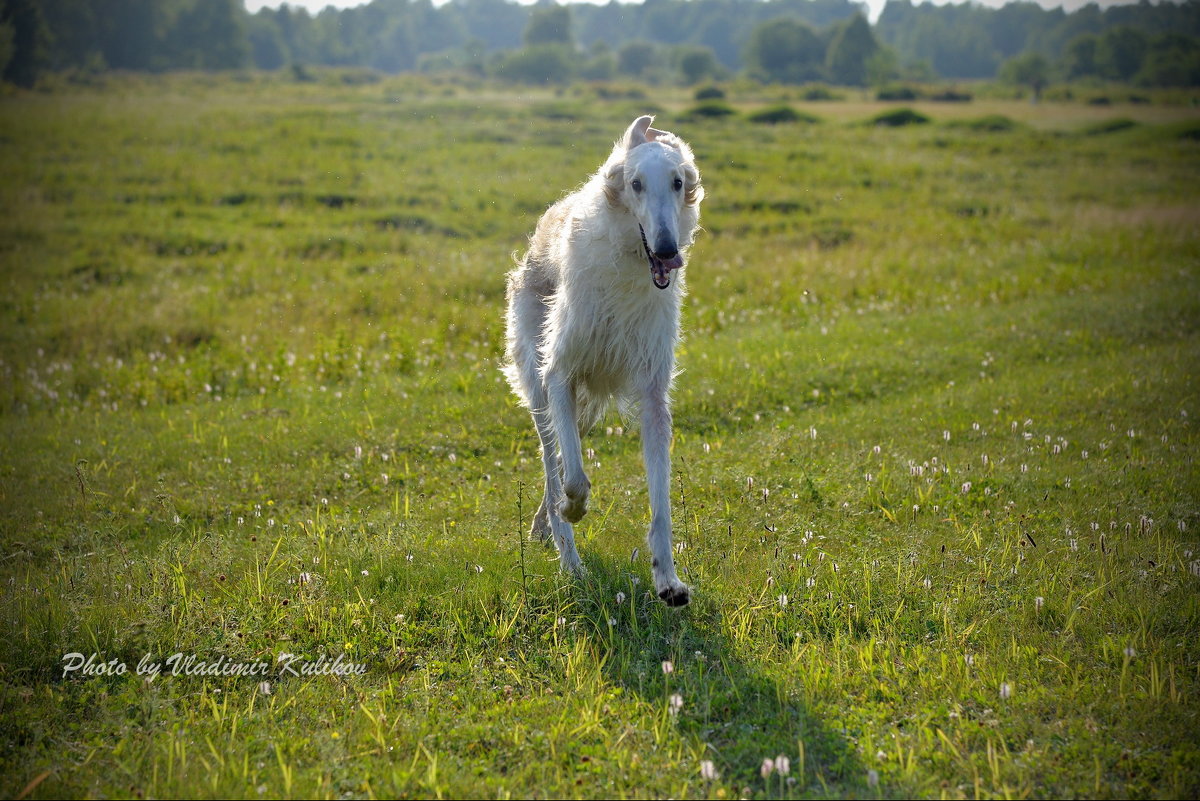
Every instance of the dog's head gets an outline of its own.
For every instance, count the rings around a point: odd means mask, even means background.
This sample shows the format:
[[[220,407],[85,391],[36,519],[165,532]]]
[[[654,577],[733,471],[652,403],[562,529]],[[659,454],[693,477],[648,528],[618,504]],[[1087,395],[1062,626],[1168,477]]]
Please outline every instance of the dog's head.
[[[691,245],[699,217],[699,206],[704,194],[691,149],[674,134],[651,128],[652,116],[642,116],[632,123],[616,146],[604,168],[605,192],[611,206],[627,208],[641,226],[655,285],[662,289],[669,285],[669,271],[684,266],[681,252]]]

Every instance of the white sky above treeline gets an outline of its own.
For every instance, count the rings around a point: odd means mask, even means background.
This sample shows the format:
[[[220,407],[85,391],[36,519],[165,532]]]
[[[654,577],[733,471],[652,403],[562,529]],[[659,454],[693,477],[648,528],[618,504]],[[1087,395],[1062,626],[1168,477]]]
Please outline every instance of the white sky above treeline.
[[[287,4],[296,7],[304,7],[314,14],[327,6],[331,5],[341,9],[365,4],[366,0],[286,0]],[[1068,12],[1088,4],[1092,0],[1036,0],[1045,8],[1064,7]],[[245,7],[252,13],[264,7],[276,8],[283,4],[285,0],[244,0]],[[869,20],[875,22],[883,10],[886,0],[864,0],[869,9]],[[1118,5],[1134,3],[1138,0],[1098,0],[1098,5],[1102,8]],[[978,0],[981,4],[993,7],[999,7],[1005,4],[1007,0]],[[937,5],[944,5],[947,0],[931,0]],[[524,4],[531,4],[537,0],[516,0]],[[566,0],[566,2],[587,2],[590,0]],[[443,0],[434,0],[435,5],[441,5]],[[600,0],[601,5],[609,0]]]

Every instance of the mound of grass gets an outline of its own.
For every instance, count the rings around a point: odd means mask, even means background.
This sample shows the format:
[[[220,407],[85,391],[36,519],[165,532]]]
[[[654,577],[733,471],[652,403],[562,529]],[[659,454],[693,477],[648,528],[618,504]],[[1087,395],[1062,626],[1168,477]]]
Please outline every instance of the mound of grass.
[[[876,115],[870,121],[874,126],[899,127],[917,124],[925,124],[931,121],[929,117],[908,107],[904,107]]]
[[[694,93],[694,99],[698,101],[724,100],[727,94],[719,87],[710,85],[698,88]]]
[[[876,99],[880,101],[910,101],[919,99],[920,93],[913,87],[902,85],[891,85],[880,88],[876,94]]]
[[[813,85],[804,90],[802,97],[805,101],[834,101],[841,100],[842,96],[833,92],[828,88],[822,85]]]
[[[953,121],[947,124],[952,127],[981,132],[1003,132],[1015,130],[1021,127],[1019,123],[1004,115],[998,114],[989,114],[977,118]]]
[[[973,94],[966,92],[962,92],[955,89],[945,89],[945,90],[929,95],[927,99],[937,102],[969,102],[973,100]]]
[[[1102,121],[1086,127],[1083,131],[1087,136],[1102,135],[1123,131],[1138,126],[1134,120],[1124,117],[1120,117]]]
[[[785,104],[763,108],[747,115],[747,119],[751,122],[761,124],[775,124],[800,122],[812,124],[821,121],[817,116],[797,110]]]
[[[720,101],[713,100],[700,103],[694,106],[683,114],[681,118],[686,120],[709,119],[717,119],[732,116],[738,114],[732,106]]]

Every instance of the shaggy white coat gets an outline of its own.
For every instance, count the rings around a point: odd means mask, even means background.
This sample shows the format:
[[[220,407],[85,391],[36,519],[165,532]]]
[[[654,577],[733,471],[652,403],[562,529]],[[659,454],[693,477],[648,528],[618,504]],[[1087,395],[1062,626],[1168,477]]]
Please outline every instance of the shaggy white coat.
[[[669,395],[674,376],[681,304],[684,293],[683,262],[697,228],[703,191],[690,147],[672,134],[651,128],[651,116],[635,119],[604,164],[582,187],[549,208],[539,221],[524,257],[508,277],[506,377],[531,413],[540,439],[546,490],[531,527],[535,536],[555,542],[564,571],[581,571],[572,525],[586,513],[590,486],[583,463],[580,438],[615,401],[626,414],[640,409],[642,443],[651,512],[648,540],[656,591],[669,606],[688,604],[689,591],[676,574],[671,546],[670,467],[671,417]]]

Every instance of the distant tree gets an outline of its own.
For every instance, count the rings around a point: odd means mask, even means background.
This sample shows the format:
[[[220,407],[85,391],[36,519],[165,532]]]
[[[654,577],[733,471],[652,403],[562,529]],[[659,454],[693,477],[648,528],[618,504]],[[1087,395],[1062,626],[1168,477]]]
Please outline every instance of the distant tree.
[[[1069,79],[1074,79],[1099,75],[1100,71],[1097,61],[1098,37],[1093,34],[1083,34],[1072,39],[1066,46],[1062,59],[1062,74]]]
[[[1127,82],[1138,72],[1146,55],[1149,43],[1147,35],[1140,30],[1128,25],[1121,25],[1109,29],[1100,35],[1097,45],[1096,60],[1104,76]]]
[[[1033,101],[1039,101],[1042,90],[1050,83],[1051,67],[1049,61],[1039,53],[1028,51],[1005,62],[1002,66],[1000,72],[1000,79],[1010,84],[1029,86],[1033,92]]]
[[[554,44],[573,45],[574,41],[571,31],[571,11],[566,5],[549,5],[535,8],[531,13],[523,34],[523,40],[526,46]]]
[[[743,59],[752,76],[769,81],[797,83],[824,78],[823,64],[825,56],[825,48],[819,36],[809,25],[789,17],[758,24],[752,31],[743,50]]]
[[[244,10],[238,0],[198,0],[183,9],[177,17],[169,35],[176,65],[209,70],[234,69],[246,66],[250,50],[243,22]]]
[[[574,74],[574,65],[573,52],[562,44],[544,44],[522,48],[505,54],[494,67],[495,74],[502,78],[523,83],[542,84],[564,83],[570,81]]]
[[[621,47],[617,54],[617,68],[623,74],[635,77],[645,77],[659,64],[659,52],[655,45],[650,42],[642,40],[634,40]]]
[[[0,22],[0,75],[4,74],[15,52],[15,30],[13,25],[9,22]]]
[[[247,30],[251,59],[255,67],[266,70],[275,70],[286,66],[290,61],[286,44],[273,15],[264,9],[250,18]]]
[[[580,66],[579,73],[580,77],[586,80],[610,80],[617,74],[617,59],[610,46],[604,40],[596,40],[588,50],[588,59]]]
[[[703,46],[691,45],[680,45],[673,51],[673,60],[685,85],[691,86],[702,81],[715,79],[721,76],[724,71],[711,48]]]
[[[879,49],[879,45],[875,38],[865,17],[857,13],[845,24],[838,26],[829,45],[825,61],[828,78],[836,83],[851,86],[865,86],[868,81],[867,63]]]
[[[898,58],[894,50],[889,47],[881,46],[868,58],[865,65],[867,81],[869,85],[877,87],[886,85],[901,76]]]
[[[22,87],[32,87],[39,73],[46,63],[50,34],[36,0],[4,0],[0,13],[0,23],[9,26],[12,32],[11,52],[3,73],[4,80]]]
[[[1150,46],[1142,65],[1133,78],[1134,83],[1143,86],[1172,87],[1189,87],[1200,86],[1200,40],[1179,34],[1164,34],[1151,41]]]
[[[73,67],[81,67],[91,69],[101,69],[105,66],[98,36],[99,24],[96,14],[93,0],[40,0],[39,6],[51,35],[47,68],[58,70]]]

